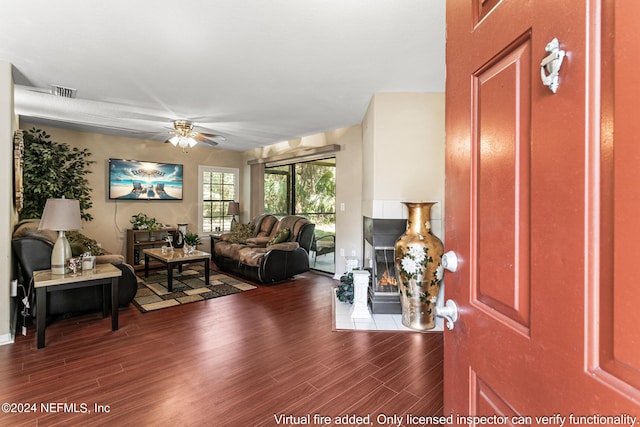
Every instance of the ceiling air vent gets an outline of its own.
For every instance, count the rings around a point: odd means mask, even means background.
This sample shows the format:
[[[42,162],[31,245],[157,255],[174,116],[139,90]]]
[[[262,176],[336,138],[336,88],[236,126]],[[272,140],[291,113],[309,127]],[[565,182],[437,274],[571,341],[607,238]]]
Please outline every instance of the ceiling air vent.
[[[76,96],[76,89],[69,88],[61,86],[55,85],[51,85],[51,94],[55,96],[58,96],[68,98],[75,98]]]

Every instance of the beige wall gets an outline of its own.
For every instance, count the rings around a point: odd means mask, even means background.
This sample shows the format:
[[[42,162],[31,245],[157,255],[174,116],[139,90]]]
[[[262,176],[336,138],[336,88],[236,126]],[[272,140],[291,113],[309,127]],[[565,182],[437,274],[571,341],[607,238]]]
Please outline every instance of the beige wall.
[[[432,223],[434,234],[443,237],[443,228],[444,191],[445,177],[444,173],[445,137],[444,115],[445,99],[444,93],[378,93],[373,96],[363,122],[363,143],[364,149],[362,210],[365,216],[377,218],[406,218],[406,208],[402,205],[401,201],[435,201],[439,202],[432,210]]]
[[[178,223],[188,223],[190,231],[197,232],[198,216],[198,165],[238,168],[241,170],[240,186],[242,190],[242,171],[246,164],[241,153],[204,147],[195,147],[185,154],[178,148],[156,141],[144,140],[73,131],[49,127],[35,126],[44,129],[50,134],[52,140],[80,148],[88,148],[92,154],[91,159],[96,161],[87,177],[93,190],[92,196],[93,206],[90,212],[94,217],[93,221],[83,223],[83,233],[101,243],[103,248],[113,253],[125,253],[126,229],[131,228],[129,221],[131,216],[141,212],[156,218],[159,222],[174,226]],[[184,174],[183,201],[141,201],[109,200],[107,192],[108,180],[108,158],[128,159],[155,162],[178,163],[184,164]],[[209,238],[203,238],[203,250],[208,250]],[[34,125],[21,122],[21,129],[31,129]]]
[[[360,125],[355,125],[350,127],[342,128],[264,147],[245,152],[245,161],[265,158],[298,151],[309,148],[336,144],[340,146],[340,151],[336,153],[336,273],[344,272],[345,258],[340,256],[340,249],[344,249],[345,256],[349,256],[354,253],[361,258],[362,246],[362,213],[361,209],[362,189],[362,129]],[[339,209],[344,203],[344,210]]]
[[[12,65],[4,61],[0,61],[0,150],[3,154],[0,158],[0,182],[5,184],[0,185],[0,197],[5,203],[0,204],[0,228],[1,232],[0,247],[0,345],[12,342],[13,338],[12,323],[14,319],[15,307],[14,301],[10,297],[10,283],[12,275],[11,235],[16,218],[13,194],[13,134],[17,126],[14,113]]]
[[[373,178],[375,169],[374,156],[375,147],[374,142],[376,111],[376,103],[377,97],[374,95],[371,99],[369,105],[362,122],[363,155],[362,156],[362,183],[363,181],[361,207],[364,216],[372,217],[372,209],[374,197],[374,190],[375,182]]]

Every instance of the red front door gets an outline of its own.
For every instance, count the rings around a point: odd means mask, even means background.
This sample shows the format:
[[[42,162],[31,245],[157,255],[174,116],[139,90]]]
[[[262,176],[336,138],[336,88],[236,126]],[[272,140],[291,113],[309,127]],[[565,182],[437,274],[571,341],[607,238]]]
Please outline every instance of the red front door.
[[[640,65],[640,2],[581,0],[476,0],[447,2],[446,173],[446,249],[456,251],[462,263],[457,272],[445,274],[447,299],[455,299],[461,312],[454,330],[445,333],[445,415],[454,414],[456,424],[481,424],[504,420],[507,424],[556,425],[607,425],[640,423],[640,118],[636,104],[640,102]],[[567,54],[559,74],[559,87],[555,95],[541,83],[540,62],[547,54],[544,47],[555,37]],[[495,420],[461,417],[468,415],[499,416]],[[546,421],[535,416],[557,417]]]

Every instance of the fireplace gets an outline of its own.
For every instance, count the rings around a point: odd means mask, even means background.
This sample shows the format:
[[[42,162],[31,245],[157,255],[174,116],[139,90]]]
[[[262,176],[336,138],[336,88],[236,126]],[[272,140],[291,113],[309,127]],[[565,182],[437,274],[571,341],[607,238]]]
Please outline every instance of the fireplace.
[[[394,247],[396,241],[406,229],[406,219],[380,219],[364,217],[363,222],[363,234],[364,238],[363,249],[364,260],[363,265],[371,274],[369,287],[368,302],[372,313],[383,314],[401,314],[399,293],[394,264]]]

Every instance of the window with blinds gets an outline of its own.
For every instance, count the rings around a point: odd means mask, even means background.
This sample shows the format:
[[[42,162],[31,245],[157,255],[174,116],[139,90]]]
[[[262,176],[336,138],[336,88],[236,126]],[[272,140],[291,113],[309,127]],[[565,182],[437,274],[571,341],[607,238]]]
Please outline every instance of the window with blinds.
[[[229,203],[237,200],[238,196],[239,174],[239,169],[235,168],[212,167],[208,166],[199,166],[199,173],[200,204],[199,220],[201,233],[209,233],[219,231],[226,231],[230,230],[231,223],[233,216],[227,214]]]

